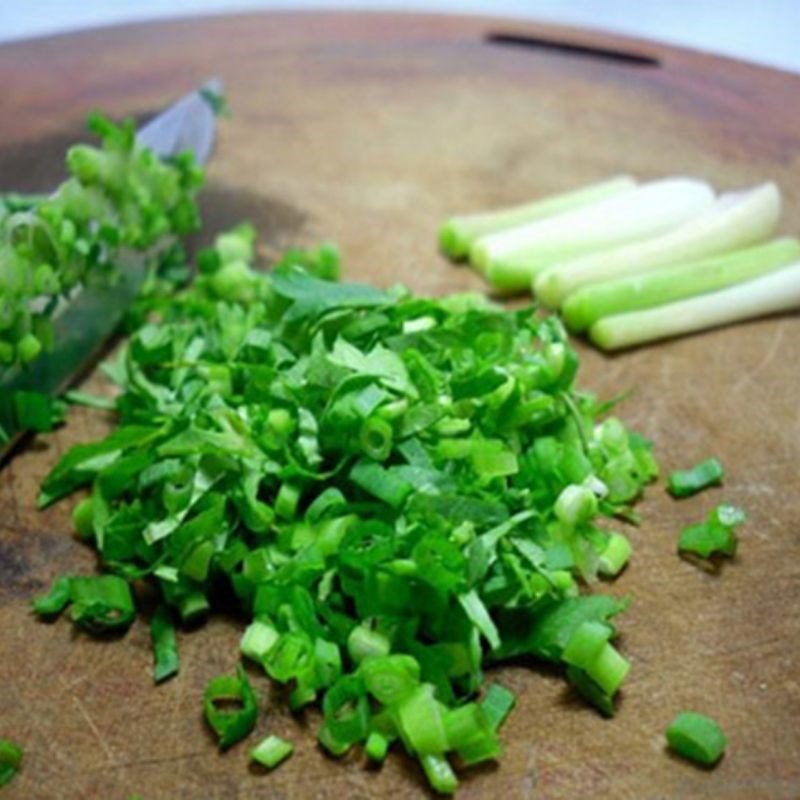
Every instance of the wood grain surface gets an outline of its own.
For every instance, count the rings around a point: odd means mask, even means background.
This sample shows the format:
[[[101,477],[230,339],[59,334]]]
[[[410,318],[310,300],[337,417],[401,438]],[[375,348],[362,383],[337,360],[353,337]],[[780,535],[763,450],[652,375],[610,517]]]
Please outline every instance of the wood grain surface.
[[[140,25],[0,47],[0,181],[4,189],[49,189],[59,179],[64,146],[78,138],[88,109],[145,116],[215,73],[226,81],[233,117],[223,122],[203,201],[210,229],[247,216],[260,227],[265,255],[288,245],[335,239],[346,256],[346,276],[386,285],[399,280],[426,294],[480,285],[474,274],[448,264],[435,253],[435,226],[446,214],[515,202],[626,171],[645,178],[681,173],[703,176],[724,190],[774,178],[785,192],[785,232],[800,233],[800,78],[687,51],[568,30],[485,20],[418,16],[271,14]],[[660,484],[648,490],[631,565],[611,591],[634,594],[635,604],[621,622],[621,648],[633,665],[616,719],[608,721],[574,699],[558,674],[521,662],[494,675],[519,693],[519,706],[502,732],[507,754],[498,765],[465,773],[460,798],[719,798],[745,800],[800,798],[800,317],[792,315],[745,324],[609,358],[583,347],[582,384],[609,396],[634,387],[620,414],[654,441],[665,471],[716,454],[729,470],[725,487],[682,502],[670,501]],[[69,445],[102,435],[110,423],[101,413],[73,410],[64,429],[36,440],[0,474],[0,733],[25,747],[24,769],[2,795],[15,800],[124,800],[136,792],[147,800],[411,798],[428,796],[420,772],[402,755],[392,755],[381,770],[368,769],[359,753],[335,763],[314,745],[315,713],[293,719],[265,677],[252,674],[265,703],[256,735],[274,731],[296,742],[296,756],[269,776],[249,766],[246,743],[221,756],[201,721],[200,696],[209,677],[234,669],[242,622],[222,617],[180,637],[182,671],[158,689],[152,685],[149,634],[141,620],[121,640],[98,642],[76,632],[66,618],[50,625],[34,621],[27,602],[61,572],[94,570],[95,556],[71,536],[69,499],[42,513],[33,510],[38,482]],[[675,557],[676,532],[723,499],[744,506],[751,517],[741,536],[740,556],[713,575]],[[712,773],[677,760],[664,751],[663,731],[675,713],[687,707],[714,715],[731,738],[727,756]],[[529,46],[485,41],[491,32],[545,39]],[[591,48],[639,54],[654,63],[609,57]],[[579,45],[570,49],[547,46],[549,40]]]

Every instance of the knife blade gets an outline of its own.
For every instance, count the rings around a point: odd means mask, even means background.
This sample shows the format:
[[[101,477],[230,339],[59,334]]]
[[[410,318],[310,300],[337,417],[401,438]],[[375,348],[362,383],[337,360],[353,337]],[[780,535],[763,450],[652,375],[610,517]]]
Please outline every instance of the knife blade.
[[[119,277],[112,286],[83,287],[53,319],[56,347],[51,351],[43,353],[28,367],[13,367],[0,374],[0,427],[8,438],[0,444],[0,467],[27,433],[19,424],[15,396],[22,392],[32,392],[54,398],[61,394],[89,371],[108,340],[118,328],[127,309],[138,293],[146,273],[146,258],[142,254],[126,251],[121,253],[118,261]],[[197,90],[182,97],[140,128],[136,140],[162,157],[168,157],[188,149],[193,150],[198,163],[204,164],[210,156],[215,138],[217,98],[222,98],[222,85],[220,79],[212,79]]]

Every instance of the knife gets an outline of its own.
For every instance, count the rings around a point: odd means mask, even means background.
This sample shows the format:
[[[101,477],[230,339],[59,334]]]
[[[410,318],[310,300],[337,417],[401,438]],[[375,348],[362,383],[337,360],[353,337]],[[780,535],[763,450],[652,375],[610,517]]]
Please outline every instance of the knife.
[[[15,397],[19,393],[31,393],[31,403],[43,395],[52,399],[64,392],[89,371],[108,340],[118,328],[127,309],[138,293],[146,273],[146,256],[128,251],[120,254],[118,262],[119,278],[112,286],[85,287],[53,318],[55,349],[43,353],[31,364],[25,367],[16,366],[0,373],[0,427],[7,437],[0,445],[0,467],[27,432],[18,420]],[[222,85],[220,79],[212,79],[197,90],[181,98],[144,125],[137,131],[137,141],[163,158],[188,150],[193,150],[198,163],[204,164],[210,156],[215,139],[216,116],[222,96]]]

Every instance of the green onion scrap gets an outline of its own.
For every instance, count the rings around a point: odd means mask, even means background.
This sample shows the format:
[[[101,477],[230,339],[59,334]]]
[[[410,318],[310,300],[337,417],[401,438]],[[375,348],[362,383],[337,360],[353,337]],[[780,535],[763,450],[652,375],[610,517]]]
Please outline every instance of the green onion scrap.
[[[681,532],[678,544],[678,552],[682,554],[691,554],[707,559],[717,554],[729,557],[735,556],[738,543],[735,529],[747,520],[746,514],[742,509],[726,504],[722,504],[712,509],[704,522],[684,528]]]
[[[21,766],[23,751],[16,743],[4,738],[0,738],[0,787],[6,785],[15,777]]]
[[[666,731],[666,737],[670,748],[675,752],[685,758],[707,767],[714,766],[721,758],[727,745],[727,738],[717,723],[710,718],[700,713],[686,711],[681,713],[675,718]]]
[[[673,497],[680,498],[696,494],[706,488],[721,484],[724,474],[723,467],[717,459],[710,458],[699,463],[690,469],[672,471],[668,476],[668,490]]]

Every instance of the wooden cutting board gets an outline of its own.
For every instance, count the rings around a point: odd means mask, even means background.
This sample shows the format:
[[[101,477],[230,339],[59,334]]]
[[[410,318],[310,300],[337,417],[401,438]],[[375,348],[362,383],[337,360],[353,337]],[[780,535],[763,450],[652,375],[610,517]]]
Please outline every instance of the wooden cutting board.
[[[144,116],[215,73],[226,81],[233,116],[223,121],[203,200],[210,229],[247,217],[259,226],[265,253],[326,238],[339,242],[347,260],[346,276],[385,285],[401,279],[416,291],[434,293],[482,285],[471,272],[448,265],[435,251],[435,226],[447,214],[520,201],[625,171],[646,178],[682,173],[706,177],[723,190],[774,178],[785,192],[785,232],[800,233],[800,77],[674,48],[549,27],[464,18],[335,14],[263,14],[115,28],[0,47],[0,179],[3,188],[46,190],[60,177],[64,147],[79,138],[88,109]],[[715,453],[729,470],[725,487],[679,503],[668,500],[661,484],[648,491],[631,565],[611,591],[634,594],[635,604],[622,621],[621,648],[633,664],[617,718],[608,721],[574,699],[559,676],[532,664],[518,663],[492,675],[519,693],[519,706],[502,732],[507,752],[500,764],[464,774],[461,798],[798,798],[800,789],[800,320],[796,314],[750,323],[609,358],[583,347],[582,384],[608,396],[635,389],[619,413],[652,440],[666,471]],[[92,571],[94,555],[71,537],[70,499],[41,514],[33,509],[38,482],[69,445],[102,435],[109,423],[102,414],[74,410],[60,432],[39,438],[0,474],[0,733],[25,747],[24,769],[2,796],[24,800],[123,800],[136,792],[147,800],[259,798],[407,798],[427,796],[422,777],[407,758],[394,754],[381,770],[367,769],[360,753],[334,763],[315,747],[315,712],[293,720],[263,676],[254,678],[266,706],[256,733],[275,732],[296,742],[296,756],[270,776],[248,766],[246,743],[220,756],[202,722],[199,696],[209,677],[234,670],[242,623],[224,617],[181,637],[182,673],[162,687],[153,687],[148,629],[140,621],[120,641],[96,641],[74,631],[67,618],[47,626],[32,619],[27,602],[62,571]],[[724,499],[748,509],[739,557],[716,574],[707,573],[675,557],[676,532]],[[677,760],[664,751],[663,731],[675,713],[689,707],[715,716],[731,738],[727,756],[712,773]]]

